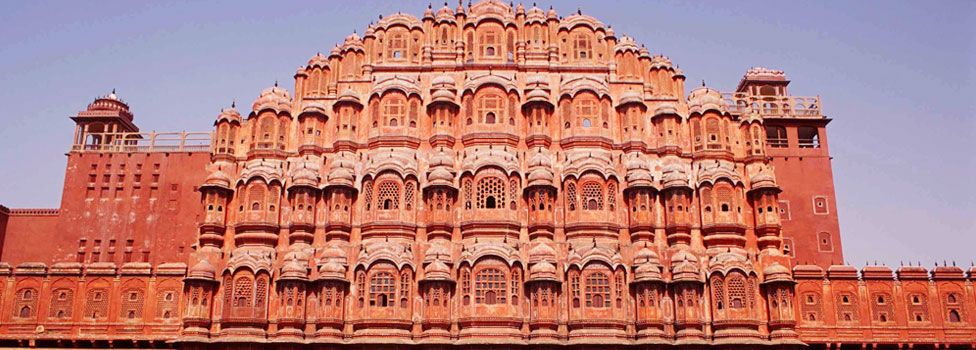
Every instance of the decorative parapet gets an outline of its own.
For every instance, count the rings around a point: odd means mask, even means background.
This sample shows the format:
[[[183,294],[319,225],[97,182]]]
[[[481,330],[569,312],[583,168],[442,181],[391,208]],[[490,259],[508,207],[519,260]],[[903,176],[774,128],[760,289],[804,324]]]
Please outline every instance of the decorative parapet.
[[[120,153],[143,152],[211,152],[213,133],[207,132],[181,132],[163,133],[151,132],[147,133],[133,132],[121,132],[119,133],[87,133],[88,136],[95,136],[95,139],[107,140],[99,144],[77,144],[72,145],[70,152],[89,153]]]

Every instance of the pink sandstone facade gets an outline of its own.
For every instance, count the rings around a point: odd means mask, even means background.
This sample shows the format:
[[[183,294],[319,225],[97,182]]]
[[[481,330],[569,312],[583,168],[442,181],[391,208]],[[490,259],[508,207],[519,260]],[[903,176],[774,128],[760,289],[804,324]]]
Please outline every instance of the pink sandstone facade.
[[[73,118],[77,126],[59,209],[0,209],[0,326],[0,347],[337,349],[392,348],[655,348],[976,349],[976,269],[868,266],[860,271],[843,264],[826,129],[819,97],[791,96],[784,72],[760,67],[748,70],[733,93],[702,86],[686,92],[682,70],[595,19],[579,13],[560,18],[555,12],[489,1],[426,12],[419,18],[405,14],[389,15],[298,69],[292,92],[277,86],[263,90],[248,110],[225,109],[217,116],[212,133],[139,133],[128,105],[113,93],[98,99]]]

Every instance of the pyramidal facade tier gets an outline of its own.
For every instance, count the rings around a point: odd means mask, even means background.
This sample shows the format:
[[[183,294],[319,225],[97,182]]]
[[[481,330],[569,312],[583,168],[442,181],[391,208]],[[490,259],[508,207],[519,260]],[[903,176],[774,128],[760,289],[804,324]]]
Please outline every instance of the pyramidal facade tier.
[[[976,269],[868,266],[859,272],[843,263],[826,129],[820,98],[789,95],[782,70],[750,68],[732,93],[704,86],[686,92],[685,77],[677,65],[585,14],[558,16],[555,11],[489,0],[455,8],[427,9],[420,18],[401,13],[385,17],[298,68],[291,91],[278,85],[262,90],[250,108],[226,108],[216,116],[213,131],[197,133],[143,133],[135,126],[129,106],[114,93],[99,98],[78,115],[59,209],[0,209],[0,276],[0,345],[18,347],[158,348],[297,348],[360,349],[366,346],[459,348],[576,347],[647,348],[688,347],[857,349],[973,349],[976,332]]]

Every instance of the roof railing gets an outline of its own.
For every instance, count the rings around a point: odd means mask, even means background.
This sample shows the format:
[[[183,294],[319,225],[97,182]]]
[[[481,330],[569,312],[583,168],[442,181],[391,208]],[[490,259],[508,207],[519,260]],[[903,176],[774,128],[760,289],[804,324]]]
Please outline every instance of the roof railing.
[[[819,96],[779,96],[753,95],[739,92],[731,93],[727,92],[722,94],[723,100],[727,103],[730,114],[741,115],[750,112],[754,112],[765,118],[823,118]]]
[[[110,133],[86,133],[82,144],[73,144],[71,150],[73,152],[116,153],[149,152],[210,152],[212,145],[212,132],[178,132],[160,133],[156,132],[140,133],[123,132],[119,133]]]

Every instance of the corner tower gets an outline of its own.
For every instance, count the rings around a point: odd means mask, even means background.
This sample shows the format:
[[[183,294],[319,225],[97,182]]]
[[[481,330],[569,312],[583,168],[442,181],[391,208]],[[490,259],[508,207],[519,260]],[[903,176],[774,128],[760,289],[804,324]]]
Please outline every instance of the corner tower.
[[[782,225],[783,251],[796,261],[823,266],[843,262],[831,162],[826,137],[826,126],[831,120],[822,113],[819,96],[792,96],[786,90],[789,83],[783,71],[757,67],[748,70],[739,83],[735,93],[725,97],[732,112],[741,114],[758,113],[764,121],[766,136],[765,151],[775,169],[778,183],[783,191],[778,198],[778,209]]]

